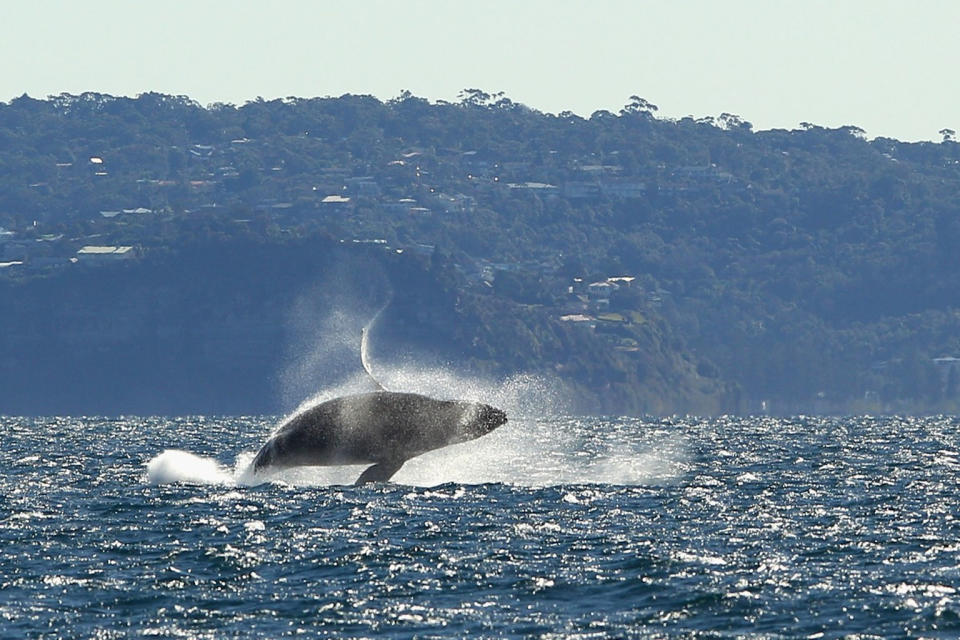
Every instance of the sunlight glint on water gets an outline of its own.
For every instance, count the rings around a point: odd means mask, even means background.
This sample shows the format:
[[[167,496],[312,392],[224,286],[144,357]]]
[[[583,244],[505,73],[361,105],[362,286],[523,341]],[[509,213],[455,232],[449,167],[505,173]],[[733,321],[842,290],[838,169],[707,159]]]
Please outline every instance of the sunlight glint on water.
[[[262,418],[40,419],[1,418],[0,481],[0,636],[9,637],[71,636],[248,637],[436,637],[497,635],[507,637],[956,637],[960,631],[960,479],[960,422],[952,418],[642,420],[546,417],[517,419],[487,437],[410,461],[390,484],[349,487],[360,468],[294,470],[251,485],[243,471],[275,422]]]

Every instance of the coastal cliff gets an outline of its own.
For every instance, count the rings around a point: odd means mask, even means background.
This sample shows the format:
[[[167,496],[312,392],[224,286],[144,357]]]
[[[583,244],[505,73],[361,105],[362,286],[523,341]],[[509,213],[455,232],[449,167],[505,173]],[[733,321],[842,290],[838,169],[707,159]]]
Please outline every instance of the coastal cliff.
[[[388,295],[391,300],[377,324],[373,350],[379,362],[422,361],[465,375],[496,379],[520,373],[535,375],[563,390],[565,410],[594,413],[630,413],[715,412],[725,409],[733,395],[715,379],[701,376],[690,354],[667,346],[671,336],[662,322],[652,316],[640,324],[618,328],[634,346],[625,349],[603,332],[563,322],[542,307],[520,304],[462,285],[454,268],[440,257],[406,255],[380,247],[346,247],[328,238],[286,243],[231,242],[192,246],[131,261],[94,267],[72,265],[41,277],[0,281],[2,312],[0,323],[0,413],[171,414],[227,414],[274,413],[292,409],[302,398],[359,372],[358,331]]]

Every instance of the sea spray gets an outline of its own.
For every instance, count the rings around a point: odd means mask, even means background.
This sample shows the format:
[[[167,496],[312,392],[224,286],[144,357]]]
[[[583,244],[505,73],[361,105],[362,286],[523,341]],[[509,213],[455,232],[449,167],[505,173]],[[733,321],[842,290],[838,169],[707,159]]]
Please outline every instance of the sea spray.
[[[632,428],[586,436],[591,433],[590,419],[563,418],[563,395],[553,381],[526,373],[499,380],[471,377],[440,368],[397,367],[379,366],[376,371],[389,389],[423,394],[431,397],[489,403],[506,411],[510,421],[499,429],[476,440],[438,449],[408,460],[392,479],[395,483],[416,486],[432,486],[450,482],[462,484],[500,483],[528,487],[541,487],[565,484],[659,484],[671,482],[684,475],[687,457],[684,441],[670,437],[661,425],[631,421]],[[242,487],[267,482],[301,486],[350,485],[356,480],[365,466],[301,467],[253,474],[249,466],[255,452],[246,450],[236,457],[232,473],[213,460],[178,451],[165,451],[148,463],[148,482],[157,483],[229,484]],[[362,371],[340,384],[320,390],[274,426],[274,430],[294,415],[335,397],[372,391],[369,376]],[[264,432],[263,442],[271,435]]]
[[[287,340],[285,364],[278,377],[280,397],[285,407],[295,406],[318,389],[342,385],[361,368],[361,326],[371,331],[392,299],[392,291],[387,278],[380,267],[364,263],[362,268],[348,261],[336,264],[325,273],[322,279],[300,294],[286,313],[285,331]]]
[[[571,484],[660,485],[675,482],[687,473],[689,458],[685,441],[679,437],[644,437],[642,426],[634,431],[632,438],[624,434],[605,434],[601,431],[588,438],[590,420],[551,418],[544,420],[519,419],[479,439],[438,449],[408,460],[392,479],[395,484],[426,487],[449,483],[468,485],[498,483],[521,487],[545,487]],[[167,450],[147,463],[147,481],[152,484],[180,483],[249,486],[267,482],[303,487],[351,485],[364,469],[366,465],[346,465],[322,467],[298,467],[253,474],[250,468],[254,453],[246,450],[237,456],[232,471],[213,460],[181,451]],[[604,442],[604,435],[611,437],[611,442]]]
[[[151,484],[171,484],[175,483],[198,484],[220,484],[225,485],[234,484],[234,475],[213,459],[199,456],[189,452],[169,448],[153,458],[146,464],[147,482]]]

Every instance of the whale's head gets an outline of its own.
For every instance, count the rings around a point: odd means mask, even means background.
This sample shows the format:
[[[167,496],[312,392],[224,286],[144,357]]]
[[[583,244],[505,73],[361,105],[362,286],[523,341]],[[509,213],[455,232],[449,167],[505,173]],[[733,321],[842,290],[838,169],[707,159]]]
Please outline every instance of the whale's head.
[[[461,436],[465,440],[476,439],[489,433],[507,422],[507,414],[502,410],[486,404],[477,403],[469,405],[469,409],[465,414],[465,419],[462,423]]]

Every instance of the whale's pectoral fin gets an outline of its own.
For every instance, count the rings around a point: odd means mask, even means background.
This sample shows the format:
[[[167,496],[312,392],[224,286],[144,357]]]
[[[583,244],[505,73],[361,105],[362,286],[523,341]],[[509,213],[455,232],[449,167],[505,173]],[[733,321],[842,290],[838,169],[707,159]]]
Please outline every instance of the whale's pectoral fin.
[[[391,460],[375,464],[367,468],[358,478],[353,485],[357,486],[372,482],[386,482],[401,468],[405,461],[403,460]]]

